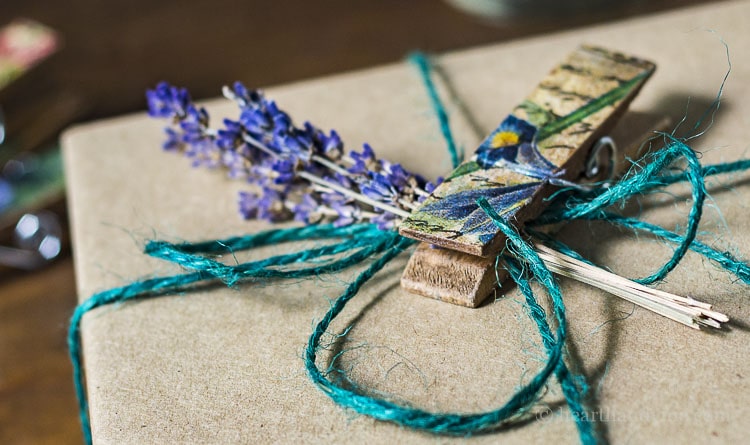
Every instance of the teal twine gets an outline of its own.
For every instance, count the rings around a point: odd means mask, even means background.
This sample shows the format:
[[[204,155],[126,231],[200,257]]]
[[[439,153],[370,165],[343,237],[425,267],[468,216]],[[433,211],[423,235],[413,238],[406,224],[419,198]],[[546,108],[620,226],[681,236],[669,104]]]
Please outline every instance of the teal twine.
[[[624,202],[633,197],[680,182],[688,182],[695,187],[695,183],[703,183],[708,176],[745,171],[750,169],[750,160],[742,160],[733,162],[702,166],[698,174],[683,173],[667,175],[662,175],[649,170],[646,177],[636,173],[630,178],[622,181],[617,185],[618,189],[608,193],[617,195],[617,199],[607,199],[595,206],[592,199],[569,198],[564,205],[547,208],[542,216],[526,224],[531,227],[575,220],[601,221],[627,228],[637,232],[643,232],[678,245],[686,245],[686,237],[670,231],[659,226],[604,210],[614,202]],[[730,252],[721,252],[693,238],[688,245],[690,250],[702,255],[736,276],[740,280],[746,284],[750,284],[750,266],[736,258]],[[563,253],[593,265],[591,262],[569,247],[542,232],[526,229],[530,234]],[[661,158],[674,155],[669,147],[639,161],[634,165],[649,164],[650,159],[657,157]],[[658,275],[667,266],[663,267],[652,275]],[[682,145],[681,150],[694,158]],[[600,189],[597,193],[604,194],[606,189]],[[693,208],[697,205],[694,199]]]
[[[479,198],[478,204],[508,239],[506,247],[512,258],[506,262],[511,276],[525,297],[531,317],[536,323],[544,345],[548,352],[548,365],[553,366],[569,407],[576,422],[581,442],[585,444],[597,443],[596,437],[582,405],[583,394],[575,384],[573,377],[563,360],[563,356],[567,327],[565,315],[565,307],[560,289],[555,278],[530,244],[523,240],[518,231],[504,220],[490,205],[485,198]],[[547,314],[535,299],[528,280],[523,272],[523,268],[528,268],[533,278],[543,285],[552,301],[552,311],[558,324],[556,336],[552,331],[547,320]]]
[[[727,253],[719,252],[700,242],[695,239],[706,195],[705,176],[746,170],[750,168],[750,161],[746,160],[702,167],[695,152],[682,142],[666,135],[671,140],[671,144],[639,161],[635,165],[644,165],[640,171],[632,170],[624,179],[607,189],[601,189],[583,199],[574,196],[567,199],[561,204],[547,208],[541,216],[527,225],[531,226],[551,224],[579,219],[604,221],[613,224],[626,226],[634,230],[650,233],[677,245],[671,258],[656,271],[647,277],[633,280],[645,284],[661,280],[674,269],[689,249],[693,250],[705,256],[749,284],[747,266]],[[676,182],[688,182],[691,187],[693,201],[684,235],[679,235],[657,226],[638,220],[634,220],[603,210],[615,204],[623,204],[629,199]],[[686,160],[687,168],[682,174],[662,175],[680,156]],[[563,252],[571,254],[570,249]]]
[[[750,160],[740,160],[732,162],[705,166],[701,166],[701,176],[705,178],[716,175],[742,171],[750,169]],[[642,185],[641,189],[641,193],[646,193],[654,189],[662,189],[666,186],[685,181],[689,179],[686,171],[679,174],[659,176],[654,177]]]
[[[409,61],[413,63],[418,69],[431,102],[432,108],[438,119],[440,129],[447,147],[448,152],[451,158],[452,167],[455,168],[461,163],[461,158],[454,139],[452,133],[447,112],[439,96],[431,75],[433,67],[427,56],[423,53],[419,52],[414,52],[409,57]]]
[[[318,274],[338,272],[360,262],[381,250],[384,239],[380,231],[374,230],[368,223],[338,228],[331,225],[317,226],[310,226],[298,229],[286,229],[263,232],[252,236],[236,237],[224,240],[193,244],[172,244],[161,241],[149,241],[145,249],[146,254],[178,264],[185,268],[200,271],[220,280],[229,287],[246,278],[299,278]],[[353,238],[340,243],[272,257],[263,260],[230,266],[198,254],[236,252],[278,243],[316,239],[338,238],[344,236]],[[317,263],[315,267],[290,270],[277,269],[277,267],[312,262]],[[349,255],[321,265],[321,260],[334,258],[340,254]]]
[[[83,316],[91,310],[109,304],[164,296],[193,289],[200,283],[219,282],[232,286],[244,281],[274,278],[302,278],[337,272],[374,258],[373,262],[352,282],[315,327],[309,339],[304,356],[305,366],[312,382],[336,402],[359,413],[412,428],[440,434],[468,435],[493,430],[507,420],[523,414],[535,401],[553,373],[559,381],[568,404],[575,418],[581,441],[587,444],[597,441],[592,423],[586,420],[583,402],[586,391],[585,381],[571,374],[563,360],[566,330],[565,308],[560,290],[553,276],[517,231],[502,220],[486,201],[480,201],[482,207],[509,239],[508,250],[515,256],[507,261],[507,267],[525,298],[531,318],[535,321],[547,353],[547,361],[542,369],[500,408],[484,413],[472,414],[432,413],[357,393],[339,386],[327,377],[334,369],[320,370],[316,363],[320,342],[330,325],[364,284],[390,261],[415,242],[391,232],[380,232],[374,225],[364,224],[338,228],[330,225],[271,230],[256,234],[205,242],[172,244],[161,241],[150,241],[145,248],[146,254],[178,264],[189,271],[181,274],[143,279],[124,286],[97,293],[77,306],[71,319],[68,340],[84,437],[87,443],[92,443],[82,364],[80,330]],[[641,163],[643,167],[609,189],[599,189],[585,196],[571,194],[561,200],[530,225],[537,225],[577,219],[600,220],[657,236],[677,245],[672,258],[646,280],[658,280],[671,271],[689,248],[709,258],[750,285],[750,268],[727,252],[720,252],[694,240],[705,197],[705,176],[750,169],[750,160],[701,167],[694,152],[682,142],[672,138],[672,143]],[[604,210],[635,196],[682,181],[691,183],[693,202],[685,235],[679,235],[657,226],[609,212]],[[229,265],[217,261],[214,257],[260,247],[303,240],[334,241],[338,242],[259,260]],[[454,165],[458,157],[445,110],[430,78],[431,67],[426,57],[411,58],[419,67]],[[544,286],[550,296],[557,328],[553,332],[546,314],[533,295],[527,272]],[[686,158],[688,169],[676,175],[663,174],[678,157]]]
[[[634,281],[644,284],[649,284],[661,280],[676,267],[679,262],[685,255],[696,236],[706,194],[705,183],[701,166],[696,153],[684,143],[672,138],[672,144],[644,159],[642,171],[631,174],[611,187],[604,190],[582,202],[576,203],[574,198],[570,199],[563,208],[558,208],[556,213],[546,211],[536,222],[543,223],[573,220],[619,203],[623,204],[629,197],[642,194],[645,188],[652,182],[652,178],[669,168],[679,156],[687,161],[687,168],[684,175],[686,180],[690,182],[693,201],[689,215],[685,234],[681,239],[671,258],[655,272],[648,276]]]
[[[663,240],[676,244],[684,242],[682,236],[656,225],[632,218],[609,212],[598,212],[593,214],[585,215],[578,219],[593,221],[603,221],[615,225],[627,228],[637,232],[643,232]],[[715,263],[720,267],[731,273],[744,283],[750,285],[750,266],[735,257],[729,252],[721,252],[695,239],[690,245],[690,249]],[[534,236],[539,238],[552,247],[563,253],[577,258],[588,263],[593,264],[575,251],[558,240],[552,239],[541,233],[533,231]]]
[[[126,285],[97,293],[78,305],[74,311],[68,333],[68,344],[73,370],[75,389],[79,404],[79,414],[86,443],[92,442],[82,364],[80,328],[83,317],[89,311],[108,304],[158,297],[191,290],[197,283],[219,281],[233,284],[240,280],[266,278],[301,278],[337,272],[358,264],[386,250],[401,237],[394,232],[379,231],[373,224],[360,224],[344,227],[325,225],[271,230],[251,235],[198,243],[172,244],[160,241],[147,243],[146,254],[176,263],[195,272],[138,280]],[[305,240],[340,240],[344,240],[332,245],[308,249],[293,253],[227,267],[211,258],[196,255],[201,253],[207,255],[226,254],[286,242]],[[291,269],[283,267],[303,264],[314,262],[314,266]]]

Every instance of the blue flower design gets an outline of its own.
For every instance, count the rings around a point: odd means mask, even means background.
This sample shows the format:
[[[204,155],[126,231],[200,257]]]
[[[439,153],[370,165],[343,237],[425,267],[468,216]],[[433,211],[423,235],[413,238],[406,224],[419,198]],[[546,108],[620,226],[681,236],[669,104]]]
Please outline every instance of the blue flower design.
[[[510,217],[529,200],[544,182],[556,180],[563,172],[541,154],[535,143],[537,128],[525,120],[509,115],[483,142],[474,155],[473,160],[459,167],[448,180],[480,170],[501,167],[537,180],[515,185],[497,185],[488,180],[475,187],[435,199],[422,207],[422,211],[443,219],[460,222],[461,226],[456,230],[452,230],[449,236],[454,238],[465,235],[476,235],[482,243],[488,242],[497,234],[497,229],[492,221],[476,203],[477,199],[481,197],[486,198],[494,208],[503,209],[502,216]]]
[[[530,182],[511,186],[499,186],[475,188],[452,194],[424,205],[422,210],[440,218],[457,221],[464,221],[463,225],[457,232],[452,234],[453,238],[467,234],[478,235],[481,242],[485,243],[491,240],[497,233],[497,229],[492,221],[476,202],[478,198],[485,197],[494,208],[506,210],[504,216],[512,216],[522,203],[531,198],[542,183],[538,182]]]
[[[510,114],[485,140],[475,153],[476,162],[484,169],[500,166],[504,166],[526,175],[540,179],[544,179],[554,176],[554,171],[557,167],[542,155],[533,140],[538,129],[528,122]]]

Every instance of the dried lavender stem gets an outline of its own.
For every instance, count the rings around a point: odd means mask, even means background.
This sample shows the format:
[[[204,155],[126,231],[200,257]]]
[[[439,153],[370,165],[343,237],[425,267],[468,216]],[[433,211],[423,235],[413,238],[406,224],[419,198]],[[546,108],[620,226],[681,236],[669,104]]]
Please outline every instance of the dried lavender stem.
[[[356,176],[344,168],[326,158],[316,155],[314,155],[310,158],[314,161],[334,171],[347,177],[351,177]],[[430,194],[424,190],[418,187],[414,187],[415,194],[422,196],[429,196]],[[401,200],[398,202],[411,209],[418,207],[411,203]],[[343,157],[342,160],[352,164],[353,160]]]
[[[233,101],[237,102],[237,103],[240,108],[245,106],[247,104],[245,100],[235,94],[233,90],[227,85],[222,86],[222,95],[226,98]]]
[[[335,210],[325,206],[320,206],[314,211],[320,214],[326,216],[338,216],[338,214]],[[284,201],[284,207],[289,210],[293,212],[295,207],[296,207],[296,203],[289,201]]]
[[[325,158],[314,154],[310,159],[332,170],[344,175],[348,176],[351,174],[345,169]],[[280,156],[260,142],[246,134],[243,134],[243,139],[247,142],[269,154],[277,158]],[[238,97],[228,86],[223,86],[222,91],[223,95],[228,99],[235,101],[241,107],[245,105],[245,101]]]
[[[411,210],[413,210],[417,208],[417,205],[413,203],[408,202],[403,199],[399,199],[398,202],[398,203],[407,208]]]
[[[246,134],[243,134],[243,140],[248,143],[261,150],[273,157],[278,159],[280,156],[266,145]]]
[[[718,312],[711,310],[711,305],[644,286],[622,277],[563,254],[546,246],[539,244],[535,244],[535,248],[542,259],[552,272],[592,285],[647,309],[698,330],[702,326],[710,326],[716,328],[721,328],[721,323],[729,321],[727,316]]]
[[[311,156],[311,160],[320,164],[336,172],[346,176],[351,176],[351,173],[344,168],[333,162],[323,157],[316,155]]]
[[[404,218],[408,217],[410,213],[396,207],[374,200],[356,192],[350,190],[305,171],[300,171],[296,174],[301,178],[306,179],[312,183],[318,184],[339,193],[371,206],[375,207]],[[247,142],[277,158],[280,157],[264,144],[248,135],[244,135],[243,139]],[[311,158],[319,163],[322,158],[315,155]],[[329,168],[331,166],[321,163]],[[349,172],[343,170],[348,176]],[[325,163],[331,163],[327,159]]]
[[[319,177],[304,171],[297,172],[300,177],[313,183],[321,185],[341,194],[352,198],[358,201],[383,210],[406,219],[411,213],[396,207],[374,200],[363,195],[352,191],[337,184],[329,182]]]

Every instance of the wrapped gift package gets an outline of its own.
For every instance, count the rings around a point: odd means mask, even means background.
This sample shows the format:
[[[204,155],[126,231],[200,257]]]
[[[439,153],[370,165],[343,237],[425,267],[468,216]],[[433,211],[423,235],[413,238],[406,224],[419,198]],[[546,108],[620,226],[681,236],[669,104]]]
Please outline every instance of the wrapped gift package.
[[[577,443],[576,427],[557,381],[552,378],[526,424],[468,438],[440,437],[378,421],[339,407],[308,380],[302,355],[312,328],[363,265],[339,274],[300,280],[258,280],[229,288],[219,284],[157,298],[100,307],[85,316],[82,327],[84,365],[94,443],[285,443],[323,441],[330,443],[440,443],[452,441],[487,443]],[[747,439],[750,411],[750,293],[745,285],[696,254],[689,254],[658,288],[706,301],[733,320],[719,331],[693,330],[578,282],[561,278],[569,325],[567,364],[588,377],[592,420],[598,421],[614,443],[739,443]],[[457,93],[453,99],[441,83],[438,92],[445,98],[456,140],[469,154],[482,139],[468,122],[473,120],[488,134],[558,61],[581,44],[604,46],[654,61],[659,68],[631,106],[631,113],[687,118],[680,130],[684,133],[713,104],[731,62],[720,110],[705,117],[703,129],[713,119],[707,132],[689,142],[706,164],[741,159],[750,151],[750,27],[750,2],[729,2],[447,54],[436,59]],[[499,407],[543,366],[547,356],[518,289],[507,285],[480,308],[470,309],[407,293],[398,286],[408,254],[404,253],[369,282],[333,323],[328,350],[320,363],[339,353],[336,365],[359,391],[435,412],[481,412]],[[180,268],[142,253],[147,240],[200,241],[252,233],[273,227],[265,221],[244,221],[237,211],[237,192],[247,186],[215,170],[192,168],[189,160],[161,149],[164,123],[143,113],[73,127],[63,137],[79,296],[81,302],[96,292],[144,278],[179,273]],[[432,179],[451,170],[450,160],[422,80],[413,65],[402,63],[264,89],[298,124],[308,120],[325,129],[336,129],[351,151],[369,142],[379,155]],[[673,250],[663,242],[600,224],[576,222],[566,225],[557,236],[600,264],[628,277],[646,276],[668,259]],[[700,239],[744,259],[750,257],[750,188],[745,173],[711,178]],[[687,187],[674,186],[665,193],[646,197],[631,211],[646,220],[682,233],[691,201]],[[221,259],[229,263],[267,256],[300,246],[281,245]],[[218,99],[205,104],[214,119],[236,115],[236,106]]]

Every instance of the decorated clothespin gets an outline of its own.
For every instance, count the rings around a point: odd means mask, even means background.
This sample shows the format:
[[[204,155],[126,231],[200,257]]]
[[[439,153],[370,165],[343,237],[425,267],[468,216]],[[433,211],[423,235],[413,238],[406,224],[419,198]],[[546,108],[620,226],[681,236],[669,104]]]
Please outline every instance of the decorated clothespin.
[[[456,168],[399,226],[399,234],[424,242],[412,256],[402,277],[402,287],[412,292],[469,307],[479,306],[498,284],[494,259],[505,245],[505,238],[476,200],[483,197],[508,221],[518,228],[543,211],[545,198],[562,187],[580,187],[579,182],[586,176],[587,164],[595,165],[603,147],[612,147],[606,136],[656,68],[652,62],[596,47],[581,46],[551,71],[526,100],[519,104],[482,143],[471,158]]]

